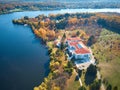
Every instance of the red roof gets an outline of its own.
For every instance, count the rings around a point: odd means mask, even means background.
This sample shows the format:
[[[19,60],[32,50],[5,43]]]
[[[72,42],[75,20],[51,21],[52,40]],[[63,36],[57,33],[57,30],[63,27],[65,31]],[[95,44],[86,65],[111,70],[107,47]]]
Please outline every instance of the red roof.
[[[79,54],[83,54],[90,53],[90,51],[89,50],[84,48],[81,48],[74,51],[76,52],[74,53]]]
[[[72,46],[74,46],[80,43],[76,42],[70,42],[69,44]]]
[[[72,41],[68,43],[70,44],[68,45],[75,47],[74,53],[75,52],[77,54],[83,54],[90,53],[90,50],[82,43],[84,42],[78,41],[76,42]],[[82,47],[77,46],[80,45]]]
[[[81,41],[81,39],[77,37],[73,37],[75,38],[67,38],[67,40],[72,41]]]

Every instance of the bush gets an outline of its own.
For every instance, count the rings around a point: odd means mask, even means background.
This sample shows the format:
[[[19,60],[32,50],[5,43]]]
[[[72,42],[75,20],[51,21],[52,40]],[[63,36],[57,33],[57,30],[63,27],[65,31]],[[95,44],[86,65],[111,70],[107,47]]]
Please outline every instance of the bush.
[[[109,84],[106,89],[107,90],[112,90],[112,86],[113,85]]]
[[[97,70],[96,65],[95,67],[92,63],[87,69],[85,76],[85,81],[86,85],[91,85],[89,84],[93,83],[94,79],[95,80],[97,72]]]
[[[90,90],[100,90],[101,82],[99,81],[94,81],[94,83],[90,85],[89,89],[90,87]]]
[[[87,89],[83,86],[82,86],[77,90],[85,90]]]

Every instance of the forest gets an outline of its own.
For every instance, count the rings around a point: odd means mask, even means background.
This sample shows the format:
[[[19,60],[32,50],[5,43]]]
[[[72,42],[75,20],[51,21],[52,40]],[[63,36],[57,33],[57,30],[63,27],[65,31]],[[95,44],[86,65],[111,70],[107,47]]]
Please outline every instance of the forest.
[[[101,2],[97,0],[95,1],[87,1],[89,0],[81,1],[77,1],[77,0],[73,2],[68,0],[67,2],[67,0],[65,1],[58,0],[54,1],[50,0],[52,1],[42,0],[37,1],[29,0],[21,0],[23,1],[15,0],[0,0],[0,14],[15,12],[21,11],[38,10],[53,10],[68,9],[66,8],[73,9],[89,8],[101,9],[99,8],[120,8],[120,2],[118,1],[101,1]]]

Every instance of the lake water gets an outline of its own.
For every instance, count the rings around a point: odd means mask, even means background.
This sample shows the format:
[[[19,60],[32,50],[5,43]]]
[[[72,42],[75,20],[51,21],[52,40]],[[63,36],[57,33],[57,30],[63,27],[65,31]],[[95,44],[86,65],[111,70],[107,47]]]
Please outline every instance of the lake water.
[[[94,12],[116,12],[120,13],[120,9],[62,9],[64,10],[45,11],[35,11],[17,12],[8,14],[0,15],[0,90],[32,90],[34,86],[36,86],[40,84],[43,80],[46,75],[47,77],[47,75],[49,71],[49,57],[47,54],[47,47],[46,49],[45,45],[41,44],[41,41],[37,38],[35,36],[32,32],[30,28],[20,25],[14,25],[12,22],[13,19],[17,19],[22,17],[25,16],[34,17],[40,14],[43,14],[47,15],[52,13],[56,14],[61,13],[68,13],[85,12],[89,12],[93,13]]]

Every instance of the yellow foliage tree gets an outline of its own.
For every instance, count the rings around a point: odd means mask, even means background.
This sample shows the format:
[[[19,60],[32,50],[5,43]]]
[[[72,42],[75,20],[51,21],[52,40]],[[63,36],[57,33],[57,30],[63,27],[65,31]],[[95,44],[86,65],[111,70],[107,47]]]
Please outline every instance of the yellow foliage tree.
[[[34,90],[39,90],[39,88],[38,87],[34,87]]]
[[[53,90],[60,90],[60,87],[55,86]]]

